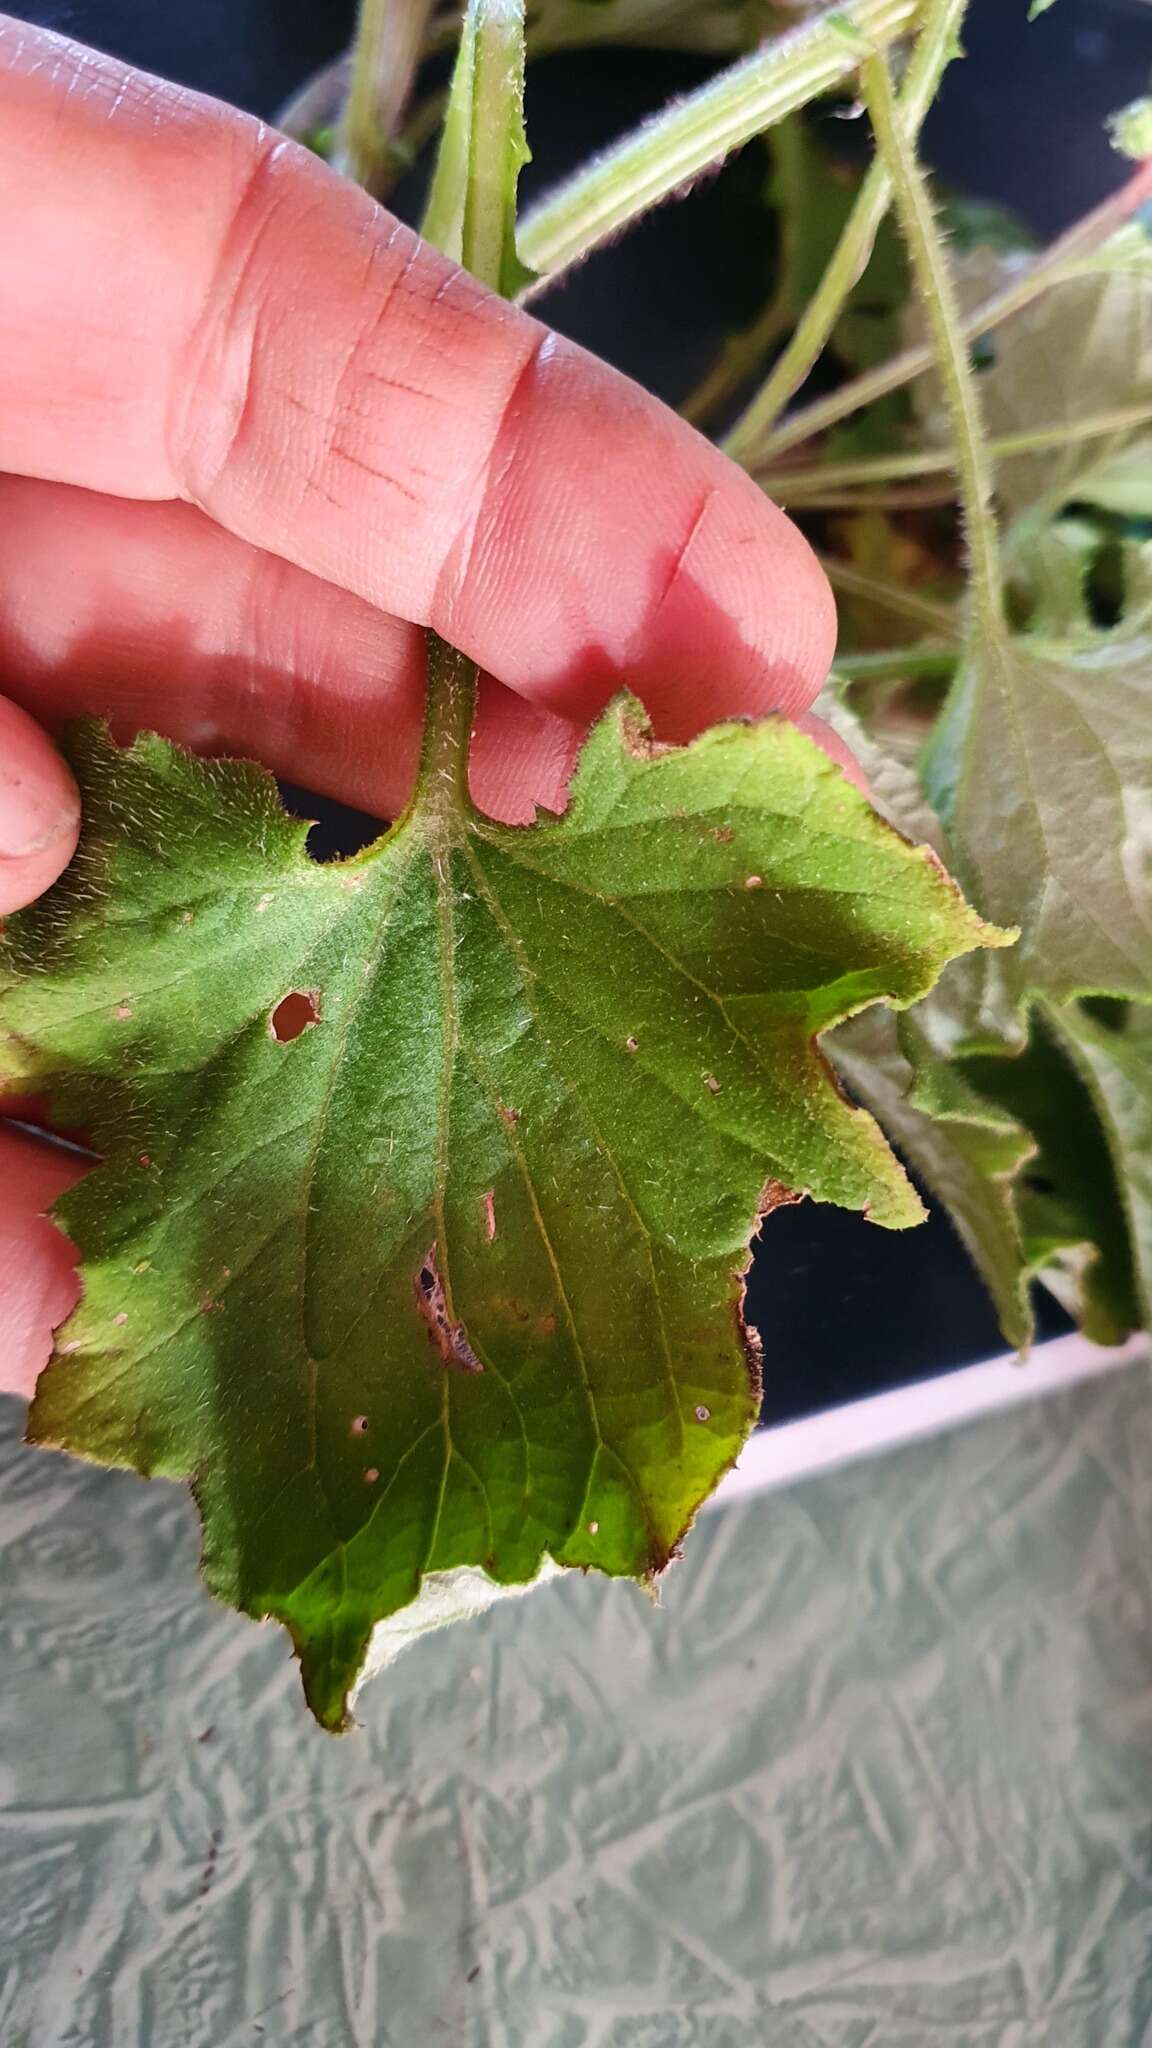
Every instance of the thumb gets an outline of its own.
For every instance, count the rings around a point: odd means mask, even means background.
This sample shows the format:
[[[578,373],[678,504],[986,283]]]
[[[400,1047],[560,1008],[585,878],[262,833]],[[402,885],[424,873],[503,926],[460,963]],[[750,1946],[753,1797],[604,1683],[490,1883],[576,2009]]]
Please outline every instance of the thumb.
[[[79,798],[70,773],[45,733],[23,710],[0,697],[0,915],[24,907],[45,891],[66,867],[77,844],[80,818]]]

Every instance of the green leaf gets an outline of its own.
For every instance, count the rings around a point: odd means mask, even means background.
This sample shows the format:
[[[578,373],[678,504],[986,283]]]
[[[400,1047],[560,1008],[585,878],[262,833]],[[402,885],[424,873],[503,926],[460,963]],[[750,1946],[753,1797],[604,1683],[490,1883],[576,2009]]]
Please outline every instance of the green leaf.
[[[633,702],[619,699],[588,739],[567,813],[529,828],[502,827],[474,813],[462,788],[471,710],[466,663],[441,651],[421,793],[410,813],[369,852],[338,866],[314,865],[259,769],[195,761],[153,737],[122,754],[96,729],[72,748],[87,819],[79,860],[39,907],[11,921],[3,946],[0,1081],[48,1092],[63,1123],[87,1128],[106,1161],[57,1210],[83,1255],[84,1298],[41,1382],[30,1425],[35,1440],[193,1482],[204,1523],[204,1566],[211,1588],[254,1616],[275,1615],[293,1632],[314,1712],[336,1728],[376,1624],[417,1597],[423,1578],[477,1566],[502,1585],[529,1582],[545,1560],[642,1577],[658,1572],[744,1439],[756,1412],[758,1368],[740,1322],[741,1277],[758,1216],[788,1191],[862,1208],[891,1228],[917,1221],[920,1205],[872,1121],[842,1098],[812,1038],[876,999],[915,1002],[954,954],[1005,940],[968,909],[937,863],[894,834],[812,743],[782,722],[720,726],[683,750],[655,747]]]
[[[997,460],[997,495],[1008,518],[1033,533],[1073,502],[1152,513],[1152,241],[1142,225],[1132,224],[1062,278],[1049,292],[999,327],[980,384],[985,425],[993,439],[1057,430],[1048,445]],[[1113,431],[1082,438],[1079,429],[1086,416],[1117,416]],[[1010,528],[1009,547],[1020,544]]]
[[[1036,991],[1060,1000],[1094,991],[1148,999],[1152,989],[1152,606],[1136,605],[1115,631],[1097,631],[1085,623],[1058,639],[1029,634],[989,646],[977,632],[937,728],[925,763],[928,794],[947,825],[957,857],[957,870],[987,916],[1022,927],[1021,943],[998,967],[1016,1005]]]
[[[965,1084],[957,1069],[933,1060],[910,1014],[899,1034],[895,1017],[873,1010],[841,1027],[830,1038],[827,1049],[855,1098],[870,1109],[913,1170],[949,1214],[992,1297],[1006,1341],[1021,1350],[1029,1348],[1034,1328],[1027,1285],[1031,1268],[1016,1213],[1015,1193],[1018,1176],[1037,1148],[1021,1123],[983,1100]],[[908,1056],[914,1047],[920,1060],[919,1072]]]
[[[1026,1259],[1091,1338],[1100,1343],[1119,1343],[1142,1324],[1122,1182],[1124,1168],[1113,1159],[1092,1095],[1068,1055],[1063,1028],[1054,1035],[1053,1022],[1073,1013],[1046,1008],[1043,1015],[1034,1016],[1028,1046],[1017,1057],[975,1056],[958,1062],[959,1075],[987,1102],[1013,1118],[1034,1136],[1037,1151],[1027,1163],[1016,1196]]]
[[[1119,1192],[1125,1208],[1133,1269],[1134,1325],[1152,1329],[1152,1011],[1134,1005],[1110,1028],[1079,1005],[1050,1011],[1051,1024],[1089,1086],[1107,1138]]]

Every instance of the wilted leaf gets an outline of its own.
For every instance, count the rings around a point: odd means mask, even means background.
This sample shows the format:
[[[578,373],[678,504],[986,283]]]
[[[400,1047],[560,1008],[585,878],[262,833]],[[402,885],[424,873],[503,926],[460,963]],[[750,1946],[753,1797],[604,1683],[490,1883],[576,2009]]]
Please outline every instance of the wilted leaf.
[[[528,1581],[546,1558],[640,1577],[659,1571],[755,1418],[758,1372],[740,1324],[741,1278],[757,1216],[786,1190],[859,1207],[891,1227],[917,1220],[920,1205],[872,1121],[841,1098],[812,1036],[880,997],[915,1002],[956,952],[1001,941],[963,903],[936,863],[898,838],[809,741],[780,723],[718,727],[683,751],[654,748],[635,705],[619,700],[590,736],[566,816],[524,830],[493,825],[430,777],[417,807],[369,852],[339,866],[316,866],[258,769],[196,762],[152,738],[123,754],[90,731],[76,749],[87,823],[81,859],[39,908],[12,923],[1,1009],[8,1081],[49,1092],[62,1121],[87,1127],[108,1161],[61,1204],[60,1217],[83,1252],[85,1293],[34,1404],[32,1436],[106,1461],[192,1479],[204,1521],[205,1570],[214,1591],[291,1628],[315,1712],[337,1727],[375,1624],[416,1597],[424,1574],[477,1565],[503,1584]]]

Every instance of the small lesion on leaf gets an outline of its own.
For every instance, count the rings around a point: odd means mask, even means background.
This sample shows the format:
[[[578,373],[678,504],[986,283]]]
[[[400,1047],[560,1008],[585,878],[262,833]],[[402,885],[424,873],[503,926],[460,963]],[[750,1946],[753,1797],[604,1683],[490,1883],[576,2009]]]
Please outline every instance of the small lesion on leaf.
[[[805,1192],[792,1189],[778,1180],[770,1178],[764,1182],[757,1200],[757,1213],[760,1218],[764,1218],[780,1207],[798,1204],[806,1199]]]
[[[320,991],[315,989],[289,991],[274,1007],[268,1021],[269,1036],[278,1044],[291,1044],[320,1021]]]
[[[457,1370],[472,1374],[483,1372],[483,1364],[472,1349],[462,1324],[453,1320],[449,1313],[446,1294],[437,1263],[437,1247],[433,1242],[416,1275],[414,1284],[417,1306],[427,1328],[429,1340],[437,1350],[444,1364]]]
[[[659,741],[654,736],[649,722],[639,704],[627,706],[621,724],[621,735],[624,746],[634,759],[641,761],[652,761],[679,750],[675,743]]]

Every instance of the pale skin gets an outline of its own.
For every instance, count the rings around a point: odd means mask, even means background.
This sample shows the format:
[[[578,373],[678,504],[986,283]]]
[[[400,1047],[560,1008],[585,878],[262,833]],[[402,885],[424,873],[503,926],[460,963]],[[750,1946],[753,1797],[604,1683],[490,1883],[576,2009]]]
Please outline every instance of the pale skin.
[[[202,751],[238,752],[380,816],[394,815],[412,782],[420,728],[425,627],[432,625],[484,670],[472,772],[475,800],[501,818],[527,822],[536,803],[560,808],[583,726],[623,681],[643,698],[661,737],[684,740],[720,716],[782,711],[804,724],[831,659],[836,624],[829,590],[803,538],[747,477],[666,409],[616,372],[479,287],[322,164],[245,116],[0,15],[0,800],[0,915],[32,902],[70,861],[80,825],[76,792],[50,735],[73,712],[105,714],[122,737],[148,725]],[[0,1121],[0,1389],[28,1394],[77,1292],[71,1248],[43,1212],[81,1170],[75,1159]]]

